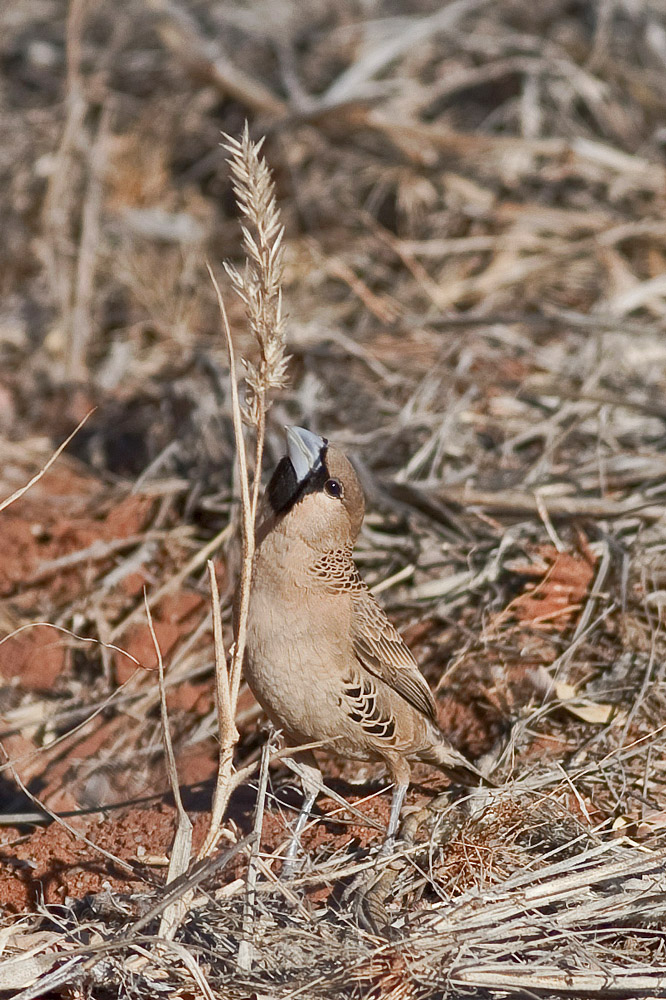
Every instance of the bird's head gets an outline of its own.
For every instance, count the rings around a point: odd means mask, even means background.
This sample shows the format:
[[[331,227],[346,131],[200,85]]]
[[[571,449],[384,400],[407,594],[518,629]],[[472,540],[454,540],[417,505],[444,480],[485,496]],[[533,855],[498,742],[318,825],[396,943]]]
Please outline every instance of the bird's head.
[[[278,464],[267,488],[267,500],[272,512],[289,531],[293,531],[315,548],[327,549],[355,542],[363,520],[365,507],[363,493],[352,465],[343,453],[323,438],[303,428],[289,426],[286,430],[287,442],[287,453]]]

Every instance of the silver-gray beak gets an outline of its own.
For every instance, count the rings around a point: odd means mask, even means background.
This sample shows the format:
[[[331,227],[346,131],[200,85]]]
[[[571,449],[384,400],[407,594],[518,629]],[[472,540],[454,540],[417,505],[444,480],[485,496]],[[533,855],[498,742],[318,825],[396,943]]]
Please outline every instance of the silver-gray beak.
[[[322,461],[322,451],[327,443],[325,439],[304,428],[298,427],[286,427],[287,447],[288,455],[299,483],[303,482],[309,475],[320,468]]]

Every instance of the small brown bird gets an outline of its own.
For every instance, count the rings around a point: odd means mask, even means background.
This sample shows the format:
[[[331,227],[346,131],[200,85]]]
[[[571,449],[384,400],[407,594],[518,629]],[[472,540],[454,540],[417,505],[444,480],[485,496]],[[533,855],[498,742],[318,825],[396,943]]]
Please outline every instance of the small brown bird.
[[[258,701],[289,744],[296,746],[320,741],[335,752],[348,758],[385,762],[395,786],[384,850],[392,847],[409,781],[411,761],[426,762],[466,784],[484,781],[484,776],[449,744],[437,725],[434,698],[413,656],[361,578],[351,555],[364,517],[364,496],[353,467],[343,453],[319,436],[301,427],[287,428],[287,455],[280,460],[266,490],[259,513],[248,622],[245,676]],[[302,831],[320,787],[321,776],[311,751],[301,757],[306,764],[305,799],[287,857],[293,861]]]

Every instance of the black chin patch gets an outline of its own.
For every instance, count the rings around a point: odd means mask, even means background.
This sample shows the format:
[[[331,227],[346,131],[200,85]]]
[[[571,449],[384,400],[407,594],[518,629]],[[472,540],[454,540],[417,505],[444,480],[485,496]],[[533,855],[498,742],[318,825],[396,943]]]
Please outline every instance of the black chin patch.
[[[267,488],[267,493],[270,504],[275,513],[281,513],[294,503],[299,492],[299,486],[293,466],[289,458],[285,455],[278,464],[271,478]]]
[[[292,507],[306,494],[321,491],[329,476],[324,459],[316,472],[309,474],[303,482],[298,483],[293,466],[288,456],[284,456],[278,464],[269,482],[267,489],[267,496],[272,509],[277,514],[285,513]]]

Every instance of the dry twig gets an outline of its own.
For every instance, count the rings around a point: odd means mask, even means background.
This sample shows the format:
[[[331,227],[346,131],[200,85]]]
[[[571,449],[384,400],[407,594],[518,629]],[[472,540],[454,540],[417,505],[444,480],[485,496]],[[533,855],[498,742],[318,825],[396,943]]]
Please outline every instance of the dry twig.
[[[53,453],[41,469],[23,486],[17,490],[0,503],[0,513],[19,499],[34,485],[42,478],[95,411],[92,408],[82,419],[71,433]]]

